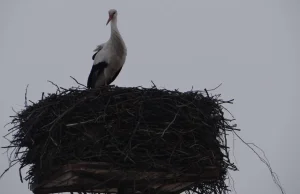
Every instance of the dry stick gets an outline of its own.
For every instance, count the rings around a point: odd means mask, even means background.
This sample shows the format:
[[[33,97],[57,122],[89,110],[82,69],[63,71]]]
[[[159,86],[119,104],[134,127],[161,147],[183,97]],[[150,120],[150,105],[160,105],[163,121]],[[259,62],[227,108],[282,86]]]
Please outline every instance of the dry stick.
[[[70,76],[77,84],[86,88],[88,87],[86,86],[85,85],[78,82],[74,77]]]
[[[2,178],[5,173],[9,170],[11,169],[9,168],[11,168],[17,164],[19,162],[17,161],[13,164],[10,163],[8,168],[5,170],[4,171],[0,176],[0,180]]]
[[[212,89],[208,89],[207,91],[212,91],[218,89],[222,84],[221,82],[218,86]]]
[[[235,119],[233,115],[226,107],[222,106],[222,108],[226,110],[232,117],[234,119]]]
[[[25,92],[25,104],[24,102],[25,106],[26,108],[28,106],[27,101],[27,92],[29,84],[27,84]]]
[[[169,128],[175,121],[179,112],[179,109],[173,119],[164,130],[161,136],[162,137],[163,137],[165,133]]]
[[[33,104],[35,104],[33,101],[29,100],[27,100]]]
[[[255,153],[258,157],[268,168],[270,172],[273,179],[273,182],[277,185],[280,190],[282,194],[285,194],[284,188],[282,186],[279,179],[278,175],[273,171],[269,162],[263,150],[257,146],[253,143],[248,143],[243,140],[235,131],[233,131],[238,138],[248,147]],[[261,151],[262,151],[264,156],[266,159],[266,160],[259,155],[250,145],[254,145],[256,147]]]
[[[21,169],[22,171],[22,168],[26,165],[24,164],[20,166],[19,169],[19,176],[21,183],[23,183],[23,179]]]
[[[231,180],[232,182],[232,187],[235,193],[236,194],[237,194],[235,187],[235,182],[230,173],[228,172],[229,177],[228,181],[229,179],[229,183],[231,186]]]
[[[235,155],[235,144],[234,133],[232,133],[233,135],[232,141],[233,139],[232,144],[233,142],[233,151],[232,151],[235,163],[237,164],[236,156]]]
[[[151,83],[154,85],[151,87],[157,88],[157,87],[151,79]]]
[[[208,90],[206,89],[204,89],[206,93],[207,97],[210,97],[208,93]]]
[[[66,124],[66,127],[73,127],[79,125],[85,124],[93,121],[96,121],[96,119],[91,119],[86,121],[75,123]]]
[[[60,93],[60,89],[58,85],[51,81],[49,79],[48,82],[55,86],[56,86],[58,92]]]

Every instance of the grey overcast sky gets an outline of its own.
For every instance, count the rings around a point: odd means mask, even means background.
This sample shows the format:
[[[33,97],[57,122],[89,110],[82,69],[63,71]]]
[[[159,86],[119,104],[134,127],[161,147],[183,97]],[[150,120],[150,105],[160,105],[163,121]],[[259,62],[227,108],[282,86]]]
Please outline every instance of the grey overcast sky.
[[[93,48],[109,38],[110,28],[105,26],[109,9],[114,8],[119,12],[118,26],[128,48],[128,56],[124,67],[114,84],[121,86],[151,86],[151,79],[160,87],[171,89],[178,88],[182,91],[190,90],[192,86],[196,89],[213,88],[222,82],[223,86],[213,93],[221,93],[224,99],[235,98],[235,104],[227,107],[236,116],[238,127],[242,129],[240,134],[246,141],[254,142],[265,151],[274,171],[278,173],[287,193],[292,194],[299,193],[300,187],[299,181],[300,161],[298,124],[300,103],[299,81],[300,45],[300,0],[260,0],[242,1],[234,0],[220,1],[180,0],[123,1],[43,0],[1,0],[0,5],[0,72],[1,94],[0,125],[4,126],[10,120],[9,116],[14,114],[10,107],[20,111],[24,104],[24,92],[27,84],[29,84],[28,98],[34,101],[40,99],[42,92],[52,92],[56,89],[47,80],[52,81],[63,87],[69,87],[75,84],[68,76],[73,76],[85,85],[92,63]],[[235,140],[235,154],[240,171],[232,173],[237,194],[271,194],[280,193],[274,184],[267,168],[245,145]],[[17,167],[9,171],[0,182],[0,192],[8,194],[22,193],[29,194],[27,183],[20,183]],[[6,154],[1,154],[0,159],[0,171],[4,170],[8,165]],[[1,136],[7,133],[8,126],[0,131]],[[1,138],[1,146],[8,144]]]

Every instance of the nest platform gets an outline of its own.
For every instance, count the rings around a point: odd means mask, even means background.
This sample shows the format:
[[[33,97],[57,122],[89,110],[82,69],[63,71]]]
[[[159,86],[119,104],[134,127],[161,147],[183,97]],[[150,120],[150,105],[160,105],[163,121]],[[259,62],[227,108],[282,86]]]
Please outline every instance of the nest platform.
[[[235,166],[229,159],[226,135],[228,131],[236,130],[234,125],[230,124],[231,120],[224,118],[223,104],[233,102],[220,100],[219,95],[209,96],[208,92],[194,91],[183,92],[152,88],[133,87],[133,88],[110,86],[97,89],[74,88],[68,89],[58,88],[56,93],[43,96],[41,100],[27,107],[14,116],[12,122],[13,126],[10,130],[12,137],[10,148],[14,148],[14,158],[22,167],[29,166],[25,180],[29,181],[30,189],[36,194],[68,192],[119,193],[178,193],[182,192],[201,193],[224,193],[229,190],[225,182],[228,170],[236,170]]]

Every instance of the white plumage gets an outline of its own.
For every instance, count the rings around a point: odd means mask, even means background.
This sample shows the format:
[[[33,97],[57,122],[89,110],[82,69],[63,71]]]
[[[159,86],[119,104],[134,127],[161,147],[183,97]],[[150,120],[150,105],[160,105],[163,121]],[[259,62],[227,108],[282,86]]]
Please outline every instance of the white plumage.
[[[87,83],[87,88],[95,88],[111,84],[119,74],[125,62],[127,53],[127,49],[125,44],[121,36],[117,27],[117,12],[114,8],[108,11],[109,15],[109,18],[106,24],[111,23],[111,34],[110,38],[107,42],[97,46],[97,47],[94,51],[96,52],[92,58],[94,61],[93,66],[90,72]]]

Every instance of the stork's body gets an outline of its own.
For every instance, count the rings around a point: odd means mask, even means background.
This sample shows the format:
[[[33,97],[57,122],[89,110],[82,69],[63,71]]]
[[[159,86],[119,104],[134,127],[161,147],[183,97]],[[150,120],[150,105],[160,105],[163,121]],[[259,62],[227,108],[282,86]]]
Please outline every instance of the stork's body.
[[[109,11],[109,18],[107,24],[111,21],[111,34],[110,38],[107,42],[100,45],[94,50],[96,52],[92,58],[94,61],[90,74],[88,78],[87,87],[90,88],[95,88],[111,84],[116,78],[120,72],[125,62],[127,53],[127,49],[125,44],[121,36],[117,27],[117,11],[113,9]]]

